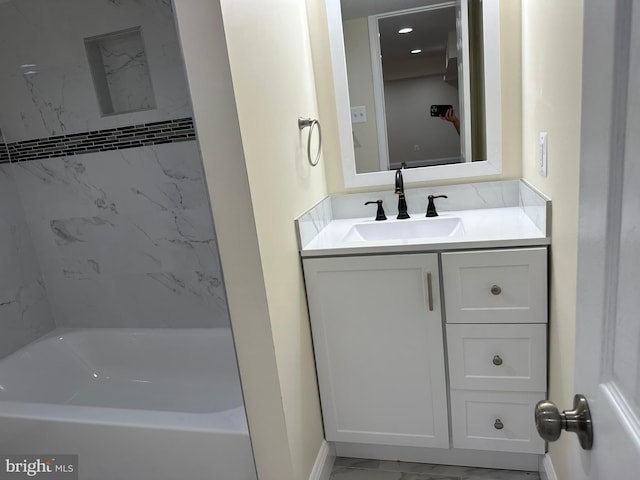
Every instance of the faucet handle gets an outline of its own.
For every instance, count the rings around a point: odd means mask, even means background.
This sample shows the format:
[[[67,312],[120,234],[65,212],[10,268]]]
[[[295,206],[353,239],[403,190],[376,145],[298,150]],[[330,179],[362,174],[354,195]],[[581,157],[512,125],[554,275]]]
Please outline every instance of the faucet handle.
[[[380,221],[387,220],[383,207],[383,202],[382,200],[378,200],[376,201],[371,201],[365,202],[364,206],[365,205],[373,204],[377,204],[376,221]]]
[[[428,204],[426,213],[426,217],[434,217],[438,216],[438,214],[435,207],[434,200],[436,198],[449,198],[445,195],[438,195],[436,196],[432,195],[428,195]]]

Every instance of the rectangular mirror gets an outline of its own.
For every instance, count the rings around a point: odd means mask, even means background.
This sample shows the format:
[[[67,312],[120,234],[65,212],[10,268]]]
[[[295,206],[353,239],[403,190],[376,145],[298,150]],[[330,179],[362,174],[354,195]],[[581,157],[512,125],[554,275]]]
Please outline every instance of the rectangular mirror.
[[[501,128],[499,0],[464,0],[460,1],[426,0],[326,0],[345,187],[388,185],[393,181],[393,169],[406,167],[405,182],[499,174],[501,170]]]

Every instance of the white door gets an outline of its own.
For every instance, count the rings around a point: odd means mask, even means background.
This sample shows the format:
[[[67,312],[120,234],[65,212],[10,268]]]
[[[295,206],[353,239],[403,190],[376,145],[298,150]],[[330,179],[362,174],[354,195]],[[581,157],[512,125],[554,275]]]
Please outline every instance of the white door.
[[[573,480],[592,480],[640,478],[640,35],[640,0],[585,0],[580,206],[575,392],[585,395],[591,407],[594,435],[593,450],[580,450],[577,440],[571,465]]]

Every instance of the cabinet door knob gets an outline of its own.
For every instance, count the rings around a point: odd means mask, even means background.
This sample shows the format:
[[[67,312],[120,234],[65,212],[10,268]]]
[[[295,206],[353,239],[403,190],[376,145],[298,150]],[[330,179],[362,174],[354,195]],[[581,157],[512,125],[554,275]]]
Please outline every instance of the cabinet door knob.
[[[504,425],[501,419],[496,419],[494,424],[494,428],[498,430],[500,430],[504,428]]]
[[[500,286],[496,285],[492,285],[491,289],[490,290],[493,295],[497,295],[501,294],[502,290]]]
[[[497,366],[499,366],[503,364],[503,362],[502,358],[498,355],[494,355],[493,358],[492,363]]]

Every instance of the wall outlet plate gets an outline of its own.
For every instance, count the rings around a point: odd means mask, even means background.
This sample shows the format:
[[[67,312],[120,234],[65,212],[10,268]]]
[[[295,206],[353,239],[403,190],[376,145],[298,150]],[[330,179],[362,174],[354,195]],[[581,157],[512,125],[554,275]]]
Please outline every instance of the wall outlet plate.
[[[354,106],[356,107],[351,107],[351,118],[352,124],[363,123],[365,123],[367,119],[366,116],[366,107],[364,106]]]

